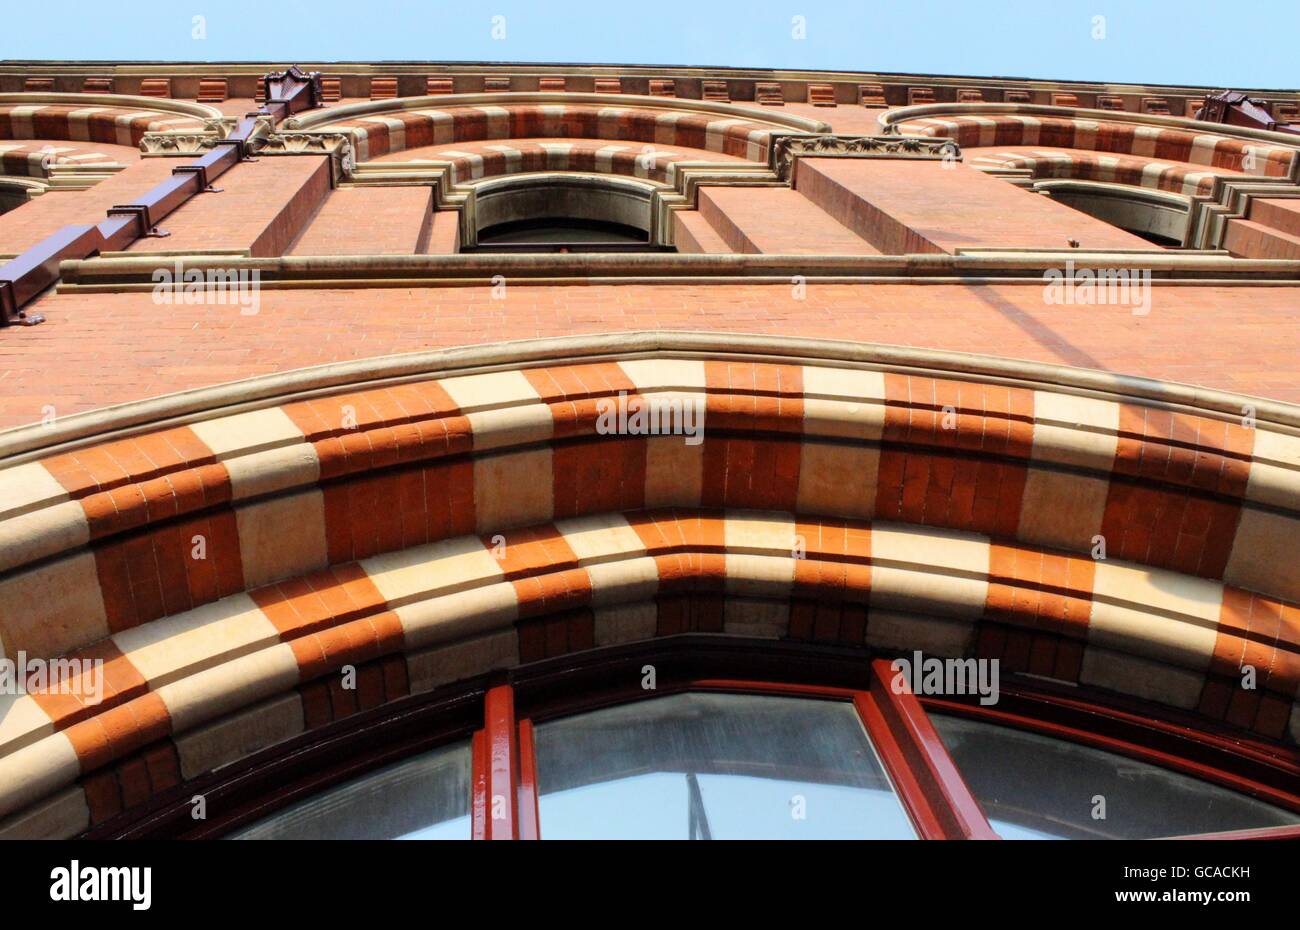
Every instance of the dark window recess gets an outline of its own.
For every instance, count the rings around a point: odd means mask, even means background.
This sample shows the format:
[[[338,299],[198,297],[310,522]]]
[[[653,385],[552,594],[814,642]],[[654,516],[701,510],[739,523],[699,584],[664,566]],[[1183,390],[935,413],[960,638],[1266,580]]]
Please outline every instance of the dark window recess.
[[[654,245],[648,242],[645,232],[632,226],[611,222],[573,218],[547,217],[496,224],[479,231],[478,246],[463,248],[463,252],[555,252],[674,251],[671,247]]]

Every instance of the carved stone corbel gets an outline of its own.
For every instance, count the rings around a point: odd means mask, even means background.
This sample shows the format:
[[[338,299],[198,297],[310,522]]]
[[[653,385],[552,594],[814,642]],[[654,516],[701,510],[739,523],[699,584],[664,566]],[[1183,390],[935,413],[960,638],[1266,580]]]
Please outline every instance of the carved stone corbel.
[[[771,167],[780,179],[787,182],[791,179],[794,163],[799,157],[831,157],[909,159],[953,161],[961,160],[961,152],[956,143],[948,139],[917,136],[888,135],[858,136],[827,134],[778,134],[773,136],[769,161]]]
[[[355,167],[355,156],[351,134],[344,132],[274,131],[254,142],[254,152],[259,156],[324,155],[332,159],[335,182],[350,177]]]
[[[159,156],[166,157],[200,155],[213,148],[218,140],[225,136],[225,132],[160,131],[145,133],[142,138],[139,147],[144,156]]]

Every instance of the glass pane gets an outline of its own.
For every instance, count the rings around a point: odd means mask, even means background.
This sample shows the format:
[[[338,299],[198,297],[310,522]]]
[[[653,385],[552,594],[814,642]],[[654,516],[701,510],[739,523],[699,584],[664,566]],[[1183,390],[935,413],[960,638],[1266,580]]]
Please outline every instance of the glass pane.
[[[1008,839],[1045,838],[1149,838],[1293,824],[1300,823],[1300,816],[1216,785],[1117,754],[997,724],[934,713],[930,718],[996,832]]]
[[[470,809],[471,752],[468,740],[438,749],[386,767],[285,808],[227,837],[236,839],[470,839]]]
[[[543,838],[739,839],[744,838],[915,838],[915,833],[851,703],[772,696],[696,693],[647,700],[545,723],[535,728],[540,825]]]

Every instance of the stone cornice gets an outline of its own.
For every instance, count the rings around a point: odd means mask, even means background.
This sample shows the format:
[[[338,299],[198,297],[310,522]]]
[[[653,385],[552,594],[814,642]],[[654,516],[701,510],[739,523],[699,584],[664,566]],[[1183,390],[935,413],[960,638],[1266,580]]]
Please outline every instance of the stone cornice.
[[[1200,95],[1222,89],[1219,85],[1182,85],[963,75],[865,71],[600,63],[479,63],[459,61],[297,62],[303,69],[333,76],[412,75],[480,76],[485,75],[515,76],[664,77],[697,80],[711,78],[738,81],[824,82],[869,83],[888,85],[924,85],[939,88],[983,87],[1034,90],[1062,89],[1105,94]],[[52,60],[10,60],[0,62],[0,76],[109,76],[127,78],[174,76],[178,77],[235,76],[257,79],[272,70],[281,70],[288,62],[200,62]],[[1245,93],[1281,99],[1300,99],[1300,93],[1292,88],[1242,88]]]

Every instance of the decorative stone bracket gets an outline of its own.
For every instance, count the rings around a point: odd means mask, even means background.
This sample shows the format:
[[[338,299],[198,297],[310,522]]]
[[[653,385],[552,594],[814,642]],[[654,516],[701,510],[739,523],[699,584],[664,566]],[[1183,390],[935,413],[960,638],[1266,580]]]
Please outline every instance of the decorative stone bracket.
[[[254,142],[254,153],[259,156],[325,155],[330,157],[333,183],[350,178],[356,166],[355,157],[355,147],[350,133],[339,131],[275,131]]]
[[[958,144],[948,139],[917,136],[885,135],[877,136],[858,136],[810,133],[806,134],[774,134],[770,148],[769,165],[780,179],[787,182],[791,180],[795,160],[801,157],[899,158],[951,161],[961,160],[961,152]]]

